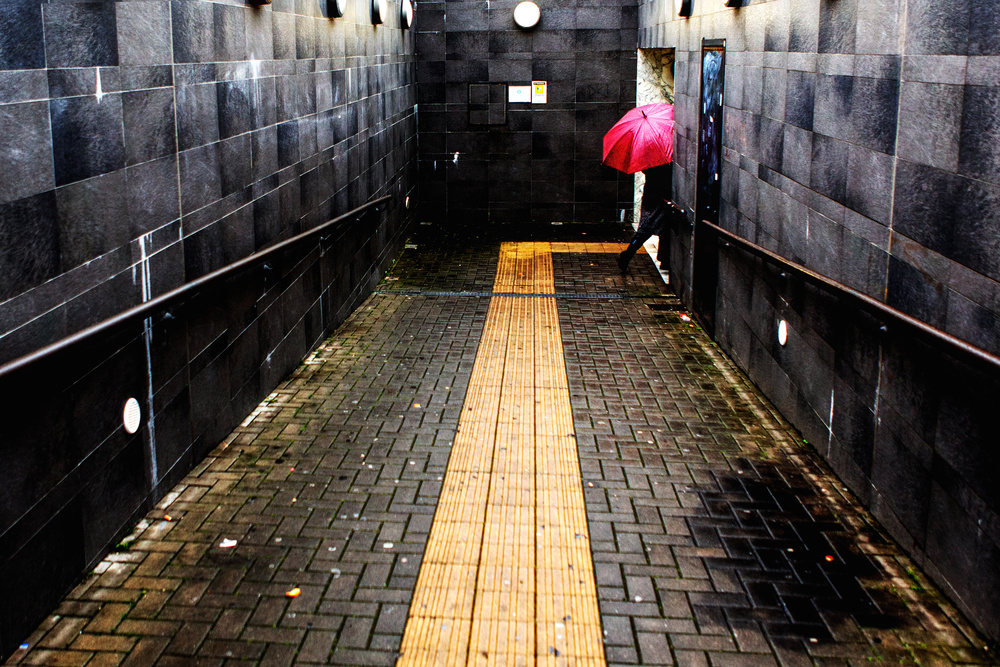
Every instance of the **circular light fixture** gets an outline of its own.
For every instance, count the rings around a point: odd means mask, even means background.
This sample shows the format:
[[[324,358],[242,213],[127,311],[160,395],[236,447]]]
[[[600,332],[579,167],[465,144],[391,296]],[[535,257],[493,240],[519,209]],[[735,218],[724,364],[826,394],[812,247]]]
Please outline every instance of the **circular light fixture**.
[[[779,322],[777,335],[779,344],[782,346],[786,345],[788,337],[788,329],[787,324],[785,320],[782,320]]]
[[[692,13],[692,4],[693,0],[674,0],[675,12],[680,17],[690,17]]]
[[[524,0],[517,5],[514,10],[514,20],[517,26],[523,29],[529,29],[533,28],[539,23],[540,17],[540,8],[531,0]]]
[[[385,15],[385,0],[372,0],[371,11],[373,24],[379,24],[383,23]]]
[[[400,11],[401,27],[404,29],[408,29],[412,26],[414,9],[413,11],[413,5],[411,0],[401,0]]]
[[[346,9],[346,0],[328,0],[327,4],[330,16],[336,18],[343,17]]]
[[[123,426],[128,434],[135,434],[139,428],[141,421],[141,408],[136,398],[130,397],[125,403],[123,411]]]

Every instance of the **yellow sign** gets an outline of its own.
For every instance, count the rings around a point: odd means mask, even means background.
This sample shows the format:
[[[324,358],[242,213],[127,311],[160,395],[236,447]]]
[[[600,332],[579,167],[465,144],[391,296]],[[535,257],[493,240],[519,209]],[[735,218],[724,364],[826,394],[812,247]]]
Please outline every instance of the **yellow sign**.
[[[547,81],[532,81],[532,97],[531,102],[534,104],[543,104],[547,103]]]

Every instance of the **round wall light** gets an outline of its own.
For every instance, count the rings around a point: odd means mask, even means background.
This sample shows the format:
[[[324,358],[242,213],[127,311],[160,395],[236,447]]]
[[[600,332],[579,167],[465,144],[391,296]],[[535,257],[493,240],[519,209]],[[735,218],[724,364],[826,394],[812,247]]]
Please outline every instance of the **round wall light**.
[[[692,13],[692,8],[693,0],[674,0],[675,12],[680,17],[690,17]]]
[[[371,19],[373,24],[379,24],[383,23],[385,15],[385,0],[372,0],[371,9]]]
[[[404,29],[409,29],[412,25],[414,12],[413,7],[412,0],[401,0],[400,11],[400,15],[401,27]]]
[[[524,0],[517,5],[514,10],[514,20],[517,26],[523,29],[530,29],[535,27],[539,23],[540,17],[540,10],[536,3],[531,0]]]
[[[779,322],[777,335],[779,344],[782,346],[786,345],[788,337],[788,328],[787,324],[785,320],[782,320]]]
[[[328,0],[327,4],[328,6],[328,12],[331,17],[343,17],[346,9],[346,0]]]
[[[123,411],[123,426],[128,434],[135,434],[139,428],[141,421],[141,408],[136,398],[130,397],[125,403]]]

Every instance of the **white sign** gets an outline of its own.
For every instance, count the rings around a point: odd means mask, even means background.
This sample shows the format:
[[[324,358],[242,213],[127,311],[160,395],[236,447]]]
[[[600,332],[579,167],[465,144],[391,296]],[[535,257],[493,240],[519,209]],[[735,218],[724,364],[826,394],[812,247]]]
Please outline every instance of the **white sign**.
[[[509,88],[509,94],[508,101],[511,103],[530,103],[532,100],[532,86],[526,85],[511,85]]]
[[[543,104],[547,103],[547,82],[543,81],[533,81],[531,88],[531,102],[534,104]]]

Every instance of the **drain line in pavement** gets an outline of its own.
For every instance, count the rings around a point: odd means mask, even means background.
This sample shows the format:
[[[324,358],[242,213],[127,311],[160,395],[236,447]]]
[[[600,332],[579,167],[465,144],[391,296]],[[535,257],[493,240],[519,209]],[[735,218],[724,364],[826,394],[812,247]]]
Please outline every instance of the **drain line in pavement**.
[[[382,296],[400,295],[405,296],[431,296],[492,298],[503,297],[513,297],[522,298],[529,297],[560,299],[591,300],[657,299],[675,299],[674,295],[662,294],[644,294],[590,293],[544,293],[528,292],[524,293],[508,292],[445,291],[409,290],[391,290],[377,290],[375,294]]]

